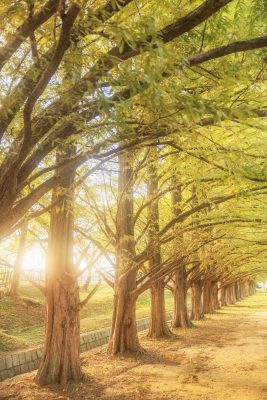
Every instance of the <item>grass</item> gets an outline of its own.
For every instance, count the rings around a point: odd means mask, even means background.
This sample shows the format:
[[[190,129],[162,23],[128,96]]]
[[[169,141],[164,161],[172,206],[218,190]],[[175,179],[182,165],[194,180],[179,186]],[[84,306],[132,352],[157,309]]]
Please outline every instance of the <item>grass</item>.
[[[43,296],[39,290],[29,285],[22,285],[19,292],[20,297],[16,299],[5,297],[0,300],[0,352],[4,352],[36,346],[43,343],[44,339],[45,309]],[[93,297],[81,311],[81,332],[86,332],[106,327],[111,325],[111,321],[113,305],[113,290],[108,286],[103,284],[98,290]],[[145,292],[139,298],[137,304],[137,318],[148,317],[150,308],[150,299],[149,292]],[[173,298],[171,292],[166,290],[166,311],[173,310]],[[81,300],[86,297],[87,291],[81,289]]]

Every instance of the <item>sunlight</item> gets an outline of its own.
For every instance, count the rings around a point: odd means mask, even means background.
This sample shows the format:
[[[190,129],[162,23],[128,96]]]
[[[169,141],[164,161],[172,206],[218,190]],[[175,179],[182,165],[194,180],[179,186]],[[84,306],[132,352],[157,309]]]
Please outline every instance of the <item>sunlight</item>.
[[[13,398],[19,400],[95,399],[156,400],[169,399],[266,400],[266,376],[267,282],[266,236],[267,184],[266,20],[267,0],[200,0],[196,1],[156,0],[0,0],[0,388],[0,399]],[[96,347],[105,345],[106,349],[90,352]]]
[[[34,246],[32,246],[26,250],[23,262],[23,269],[25,270],[29,270],[44,271],[45,267],[45,258],[43,250],[38,246],[37,246],[32,245]]]

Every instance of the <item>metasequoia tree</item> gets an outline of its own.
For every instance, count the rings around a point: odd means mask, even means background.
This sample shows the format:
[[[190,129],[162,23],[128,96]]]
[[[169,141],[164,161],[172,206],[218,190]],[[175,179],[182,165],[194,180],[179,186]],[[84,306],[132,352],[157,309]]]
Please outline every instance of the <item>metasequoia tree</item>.
[[[81,303],[79,296],[78,276],[85,271],[78,271],[82,260],[88,249],[87,245],[74,264],[74,256],[74,212],[75,170],[63,173],[60,166],[55,171],[55,175],[61,176],[61,185],[54,188],[51,202],[53,206],[51,212],[48,249],[46,286],[45,290],[47,311],[46,320],[46,341],[36,380],[40,385],[55,383],[63,384],[70,380],[79,380],[82,376],[80,357],[80,318],[79,311],[89,300],[99,286],[97,284]],[[75,154],[76,150],[75,144],[71,143],[62,145],[57,151],[57,164],[61,165]],[[65,80],[76,81],[80,74],[80,67],[68,72],[68,67],[65,63]]]
[[[201,281],[199,271],[200,273],[200,264],[201,266],[200,262],[194,272],[195,279],[191,279],[191,311],[190,316],[191,320],[193,320],[197,321],[203,319],[204,315],[203,308],[203,282]],[[197,205],[196,190],[195,186],[194,185],[192,188],[192,202]],[[198,222],[198,216],[196,216],[195,221],[196,225]],[[197,234],[197,229],[195,234],[196,236]],[[194,236],[194,231],[193,234]]]
[[[150,149],[147,164],[148,172],[148,197],[146,205],[142,205],[134,215],[134,174],[136,174],[132,155],[127,152],[122,153],[119,157],[118,200],[116,215],[116,260],[114,289],[115,295],[112,329],[108,348],[110,353],[114,354],[118,353],[141,351],[137,336],[135,311],[137,299],[140,293],[151,287],[151,309],[152,307],[149,335],[151,337],[170,335],[170,331],[167,325],[164,304],[164,290],[166,283],[164,277],[176,266],[168,260],[165,264],[159,256],[160,236],[155,242],[154,238],[159,232],[157,202],[159,197],[156,188],[158,179],[155,174],[157,166],[157,152],[154,148]],[[147,248],[137,255],[134,231],[134,218],[147,206],[149,219],[147,226],[148,239]],[[104,221],[104,226],[107,232],[107,237],[113,229],[107,226],[107,221]],[[143,274],[139,269],[148,261],[148,268],[142,268]],[[102,218],[98,209],[99,221]],[[110,283],[110,277],[106,282]]]
[[[132,158],[129,152],[124,152],[119,157],[118,205],[116,220],[117,233],[116,254],[116,271],[114,287],[114,305],[111,332],[108,348],[108,352],[111,354],[140,351],[140,345],[138,340],[135,314],[137,297],[134,292],[136,289],[136,281],[137,271],[134,267],[135,255],[133,218],[133,177]]]
[[[158,183],[159,179],[158,174],[158,158],[157,149],[154,145],[151,150],[149,150],[147,165],[147,190],[148,204],[148,247],[149,269],[152,271],[157,272],[162,264],[161,249],[159,231],[160,227],[159,208],[159,202]],[[165,301],[165,284],[164,279],[158,279],[151,285],[151,305],[150,324],[148,333],[148,337],[153,338],[172,336],[166,320]]]
[[[180,244],[176,246],[176,251],[170,257],[166,257],[166,243],[172,243],[184,228],[183,223],[202,210],[213,209],[212,205],[220,204],[236,198],[236,194],[222,196],[206,199],[190,208],[171,215],[167,223],[159,230],[158,212],[154,207],[163,194],[179,191],[180,184],[169,183],[170,179],[165,180],[166,190],[158,191],[157,186],[160,181],[158,176],[156,180],[157,157],[155,157],[155,149],[150,149],[138,163],[137,153],[123,152],[119,159],[119,185],[117,207],[110,200],[110,191],[105,193],[107,208],[101,208],[101,197],[87,203],[96,217],[96,223],[104,234],[108,248],[102,243],[87,232],[83,233],[101,250],[113,254],[112,246],[115,246],[116,263],[115,268],[115,279],[106,271],[102,271],[102,275],[108,284],[115,288],[115,301],[112,332],[108,350],[113,354],[120,352],[135,352],[141,350],[137,337],[135,315],[136,300],[142,292],[160,283],[161,288],[170,283],[181,269],[181,265],[184,265],[184,270],[189,279],[183,277],[185,284],[178,297],[178,306],[182,308],[184,317],[188,315],[185,305],[185,295],[191,283],[197,266],[201,263],[196,256],[197,252],[211,240],[213,241],[220,238],[204,235],[201,241],[192,242],[188,249]],[[145,182],[149,186],[148,198],[141,202],[136,194],[137,190],[136,181],[138,174],[141,182]],[[141,229],[141,236],[138,232],[142,214],[147,209],[148,222]],[[164,258],[152,263],[152,257],[164,245]],[[163,313],[164,297],[161,306],[157,310],[162,321],[166,321]],[[261,191],[260,187],[247,189],[256,193]],[[141,244],[139,237],[147,237],[148,241]],[[141,173],[142,169],[149,170],[145,178]],[[165,324],[160,324],[158,331],[162,336],[162,328]],[[111,165],[106,170],[107,174],[111,174]],[[156,239],[151,240],[151,234],[156,235]],[[171,231],[177,224],[179,229]],[[181,294],[184,302],[179,301]],[[200,221],[199,229],[203,228]],[[104,184],[107,191],[106,179]],[[187,206],[192,203],[187,201]],[[153,153],[153,165],[151,158]],[[120,336],[121,341],[117,343]],[[154,332],[153,337],[157,336]],[[151,224],[153,229],[151,233]],[[190,225],[186,229],[190,229]]]
[[[260,266],[253,265],[255,259],[260,260],[261,256],[261,252],[255,242],[253,249],[242,248],[240,241],[232,240],[231,246],[225,246],[225,241],[230,240],[229,233],[227,230],[221,239],[222,243],[218,240],[213,247],[208,247],[204,250],[208,251],[209,256],[202,254],[202,264],[200,268],[191,275],[190,280],[191,286],[195,281],[202,282],[203,288],[203,309],[204,313],[211,313],[223,306],[236,303],[235,302],[243,298],[243,290],[249,280],[253,280],[253,277],[260,272]],[[234,253],[240,247],[237,258]],[[236,228],[232,225],[231,230]]]
[[[146,32],[138,37],[133,36],[127,39],[119,37],[120,45],[111,48],[107,53],[103,52],[101,31],[99,31],[99,25],[125,11],[127,5],[135,7],[132,1],[122,1],[117,4],[109,2],[92,13],[87,14],[87,8],[82,12],[76,4],[71,5],[67,11],[61,10],[62,22],[62,37],[58,39],[60,44],[55,51],[53,46],[42,55],[38,54],[38,62],[31,63],[27,57],[28,68],[21,80],[4,101],[8,108],[3,111],[4,137],[9,134],[8,125],[14,123],[20,116],[19,112],[23,107],[23,128],[12,137],[11,144],[7,149],[2,165],[1,184],[1,235],[6,234],[44,194],[58,184],[60,179],[52,176],[16,202],[29,177],[34,182],[33,173],[43,159],[56,147],[58,142],[81,132],[82,120],[88,123],[100,114],[101,104],[106,104],[105,108],[110,109],[117,103],[129,98],[133,95],[131,88],[127,88],[120,92],[112,91],[112,97],[104,99],[97,96],[97,90],[102,87],[112,87],[113,73],[119,65],[128,65],[133,58],[137,59],[140,55],[145,56],[148,52],[157,50],[211,18],[228,4],[235,3],[230,0],[219,1],[207,0],[193,10],[186,10],[187,14],[161,29],[156,29],[154,33]],[[37,112],[37,104],[43,93],[54,86],[50,84],[52,75],[58,70],[62,58],[69,47],[70,41],[81,42],[92,33],[99,35],[100,53],[99,58],[94,59],[89,69],[75,85],[70,85],[63,94],[47,105],[44,110]],[[225,46],[221,46],[196,55],[190,54],[185,65],[195,66],[213,59],[234,53],[266,47],[266,37],[258,38],[235,42]],[[13,56],[17,55],[16,48],[27,43],[26,38],[36,35],[40,24],[50,24],[51,15],[56,11],[53,1],[50,10],[43,18],[36,18],[32,12],[25,26],[20,28],[22,33],[22,39],[13,46],[12,52],[7,52],[4,61],[9,60],[4,67],[8,71],[8,62],[12,62]],[[116,34],[104,34],[105,39],[109,45],[115,41],[117,32],[114,27]],[[90,156],[82,154],[75,159],[76,167],[87,160]],[[36,49],[32,39],[33,59],[35,59]],[[137,82],[137,86],[144,89],[144,82]],[[158,71],[163,79],[166,75],[166,71]],[[86,102],[79,111],[79,106],[82,99]],[[73,22],[79,12],[79,21]],[[96,101],[89,97],[96,94]],[[69,163],[68,168],[73,169],[73,164]],[[14,101],[14,106],[8,107]],[[30,118],[34,110],[34,117]],[[30,22],[33,17],[35,22]],[[112,81],[107,84],[107,79]]]
[[[227,270],[227,256],[222,267],[211,251],[207,261],[200,249],[210,246],[210,241],[220,243],[223,239],[216,229],[226,224],[255,224],[255,213],[249,216],[243,211],[239,215],[229,212],[226,219],[217,211],[243,196],[259,196],[266,193],[266,178],[257,144],[245,146],[265,124],[258,120],[267,115],[264,100],[264,53],[258,50],[267,46],[264,28],[253,19],[248,26],[249,13],[263,13],[265,4],[250,4],[237,15],[238,2],[231,0],[207,0],[194,6],[187,4],[178,9],[176,4],[141,3],[138,8],[135,1],[125,0],[90,3],[86,1],[69,2],[48,0],[45,4],[27,2],[27,7],[12,3],[13,15],[19,14],[15,21],[3,28],[3,45],[0,52],[2,106],[0,110],[1,169],[0,178],[0,237],[6,237],[21,227],[23,223],[47,212],[51,213],[46,287],[40,287],[47,297],[47,324],[44,354],[37,377],[39,384],[60,383],[81,377],[79,354],[79,310],[81,306],[77,282],[78,269],[73,260],[73,228],[79,230],[73,215],[73,191],[80,187],[93,174],[118,157],[119,165],[117,204],[111,212],[109,220],[97,204],[89,208],[101,232],[101,241],[92,233],[81,232],[115,265],[114,277],[103,270],[99,272],[115,290],[112,328],[108,349],[111,354],[141,351],[137,335],[135,309],[138,296],[146,290],[151,290],[152,302],[150,336],[156,337],[170,334],[165,318],[164,289],[166,285],[174,288],[175,302],[174,325],[190,326],[186,303],[186,292],[192,284],[194,310],[192,317],[201,318],[201,293],[202,287],[205,312],[211,312],[223,303],[230,303],[253,291],[252,279],[258,271],[251,266],[246,270],[243,264],[260,257],[257,251],[231,258],[231,267]],[[133,158],[134,150],[143,154],[144,147],[156,146],[165,146],[186,157],[184,165],[179,164],[176,174],[177,180],[172,186],[161,175],[162,161],[157,165],[149,158],[145,166],[148,177],[148,196],[142,205],[135,192],[137,180],[141,185],[146,181]],[[186,188],[199,182],[209,194],[193,205]],[[65,80],[66,66],[71,70],[78,67],[81,72],[77,80]],[[244,129],[240,147],[229,139],[237,134]],[[191,219],[204,210],[210,211],[196,223]],[[185,190],[184,203],[180,201],[179,189]],[[168,214],[162,205],[163,201],[173,210]],[[228,42],[222,41],[226,24]],[[68,151],[74,141],[78,152]],[[235,174],[243,180],[239,186],[234,179]],[[9,11],[9,5],[6,1],[2,9]],[[202,183],[212,179],[211,186]],[[169,194],[174,193],[172,203]]]
[[[37,373],[36,380],[41,385],[56,383],[64,384],[69,380],[79,380],[82,376],[80,360],[80,322],[79,311],[89,300],[97,289],[98,284],[91,290],[83,301],[80,301],[79,295],[78,276],[85,271],[79,269],[80,261],[83,256],[82,252],[76,263],[74,263],[73,256],[74,208],[74,182],[75,170],[68,174],[64,174],[64,179],[62,179],[62,185],[53,190],[52,203],[56,204],[52,209],[50,220],[50,224],[46,276],[46,284],[43,289],[46,299],[47,314],[46,315],[46,327],[45,344],[41,362]],[[58,150],[57,156],[59,164],[74,153],[75,149],[74,145],[68,145]],[[60,166],[54,173],[61,175]]]
[[[216,264],[210,266],[210,270],[204,275],[201,265],[201,261],[197,257],[195,267],[189,271],[189,279],[185,285],[185,293],[189,287],[191,287],[192,295],[192,306],[191,313],[192,319],[201,319],[203,315],[202,289],[204,286],[204,304],[205,312],[213,312],[214,310],[219,308],[218,291],[223,290],[222,283],[220,279],[220,274],[217,270]],[[211,231],[213,223],[202,223],[209,218],[209,211],[213,203],[211,200],[210,207],[208,205],[199,216],[192,221],[194,226],[193,230],[193,238],[190,240],[195,240],[199,234],[198,231],[198,223],[201,224],[200,228],[204,228],[206,237],[207,235],[211,234]],[[230,223],[234,224],[239,222],[258,223],[252,219],[244,219],[240,216],[239,218],[227,220],[223,220],[214,222],[214,226],[221,224]],[[199,156],[189,151],[189,156],[193,156],[206,164],[211,165],[216,169],[220,167],[220,171],[225,170],[215,162],[207,160],[205,156]],[[180,191],[179,189],[176,195],[176,190],[173,190],[172,195],[173,198],[178,197],[174,201],[174,203],[178,203],[178,215],[180,214],[182,205]],[[187,326],[188,314],[185,309],[181,324],[179,318],[177,324]],[[183,232],[183,226],[178,225],[176,230],[172,236],[177,242],[177,236],[179,239],[179,232]],[[177,310],[185,303],[184,298],[177,302]],[[197,210],[199,203],[195,201],[195,194],[193,194],[192,199]],[[201,251],[203,257],[206,251],[204,247]],[[183,150],[188,154],[186,150],[180,148],[181,152]],[[181,270],[177,270],[177,276],[178,275]],[[179,185],[177,184],[176,188],[180,189]],[[216,262],[220,265],[220,260]],[[205,177],[202,182],[205,183]],[[179,173],[181,174],[181,167]],[[194,228],[196,231],[194,234]],[[216,179],[218,179],[218,174]]]
[[[46,288],[45,291],[47,307],[47,313],[45,345],[40,366],[36,378],[37,382],[41,384],[60,383],[65,383],[70,379],[76,380],[81,378],[81,370],[79,354],[80,338],[80,328],[79,311],[80,307],[79,294],[79,290],[77,282],[77,271],[73,262],[73,193],[72,186],[74,178],[74,173],[64,174],[64,179],[61,186],[53,191],[52,201],[59,200],[56,207],[52,209],[49,236]],[[73,149],[70,147],[64,151],[58,153],[58,162],[66,158],[71,156]],[[60,169],[55,172],[60,174]]]
[[[174,310],[172,322],[172,326],[175,328],[180,327],[191,327],[191,323],[187,307],[187,293],[188,289],[187,276],[186,266],[182,263],[178,268],[178,269],[174,276],[171,287],[173,293],[174,299]],[[172,210],[174,218],[179,216],[182,211],[180,207],[181,207],[182,196],[181,195],[181,184],[179,181],[179,171],[175,167],[173,174],[172,183],[174,187],[172,194]],[[179,235],[179,229],[174,231],[174,251],[179,251],[183,245],[183,235]]]

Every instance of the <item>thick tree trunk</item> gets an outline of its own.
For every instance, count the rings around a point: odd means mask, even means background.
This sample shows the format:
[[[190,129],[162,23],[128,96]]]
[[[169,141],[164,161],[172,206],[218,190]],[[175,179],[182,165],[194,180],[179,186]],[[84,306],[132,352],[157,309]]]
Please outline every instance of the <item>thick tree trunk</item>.
[[[256,292],[256,288],[255,281],[250,281],[249,284],[249,294],[250,296],[255,294]]]
[[[229,284],[225,286],[225,305],[227,306],[231,304],[231,289],[230,284]]]
[[[161,281],[154,283],[151,289],[151,302],[150,323],[148,337],[152,338],[167,337],[173,335],[170,330],[168,326],[166,318],[165,303],[165,285]]]
[[[240,281],[240,290],[241,298],[244,299],[245,299],[246,295],[245,293],[244,282],[242,281]]]
[[[158,159],[157,148],[153,147],[149,152],[148,157],[148,176],[147,187],[148,199],[150,202],[148,209],[148,237],[150,253],[149,258],[149,268],[154,271],[159,270],[161,263],[161,253],[159,235],[159,218],[158,193],[158,176],[157,172],[158,164]],[[165,301],[165,285],[163,280],[159,280],[152,285],[151,292],[150,325],[148,333],[148,337],[155,338],[173,336],[168,326],[166,318]]]
[[[223,307],[227,305],[226,296],[226,287],[223,285],[221,285],[220,292],[220,306]]]
[[[234,284],[231,284],[230,287],[230,304],[234,304],[236,303],[236,299],[235,288]]]
[[[112,355],[129,353],[136,353],[142,351],[138,338],[136,320],[136,297],[131,295],[132,286],[136,279],[135,273],[126,275],[122,275],[119,279],[115,290],[114,303],[113,318],[110,338],[108,346],[108,353]]]
[[[172,327],[191,327],[192,323],[189,316],[187,306],[187,279],[185,266],[181,265],[178,268],[174,276],[173,294],[174,298],[174,310],[172,322]],[[174,217],[178,217],[181,213],[180,204],[182,199],[181,188],[180,183],[178,177],[180,172],[176,170],[172,177],[172,186],[175,188],[172,192],[172,208]],[[183,245],[183,238],[181,234],[178,234],[174,242],[174,252],[177,252],[180,246]],[[174,161],[175,164],[175,158]]]
[[[244,293],[244,297],[248,297],[249,295],[248,281],[246,280],[244,280],[243,287]]]
[[[172,323],[172,327],[182,327],[187,328],[193,326],[188,313],[187,302],[187,285],[186,272],[184,267],[182,267],[176,272],[175,276],[174,289],[173,295],[174,293],[174,311]]]
[[[47,312],[45,344],[41,362],[36,378],[37,382],[42,385],[51,384],[64,384],[70,380],[79,380],[82,376],[80,358],[80,333],[79,310],[79,290],[76,277],[76,271],[74,266],[72,257],[73,239],[73,189],[71,188],[75,174],[70,174],[64,177],[64,181],[61,188],[54,190],[52,201],[58,201],[56,207],[52,210],[50,226],[47,269],[47,290],[46,294],[47,306]],[[58,162],[62,161],[72,154],[72,149],[65,149],[64,154],[58,155]],[[57,172],[60,173],[60,167]]]
[[[242,299],[241,284],[240,280],[239,282],[238,280],[238,300],[241,301]]]
[[[211,287],[211,297],[212,307],[213,311],[214,311],[220,308],[219,300],[218,295],[219,291],[218,287],[218,283],[216,282],[212,282]]]
[[[108,346],[108,353],[112,355],[128,353],[135,353],[142,350],[138,338],[136,320],[136,297],[131,294],[136,288],[136,270],[131,270],[133,267],[133,261],[135,256],[134,239],[133,210],[133,180],[132,159],[129,153],[125,152],[119,155],[119,163],[120,171],[119,173],[117,223],[117,239],[116,256],[117,260],[113,315],[111,333]]]
[[[69,277],[58,279],[48,284],[47,295],[47,313],[46,334],[45,345],[42,359],[36,379],[37,382],[42,385],[59,383],[64,384],[70,380],[79,380],[82,376],[80,360],[80,322],[78,305],[79,303],[79,289],[75,280]]]
[[[199,320],[203,319],[204,315],[203,311],[202,290],[202,285],[200,281],[199,281],[192,283],[192,296],[191,315],[191,319],[194,320]]]
[[[237,301],[238,301],[242,300],[241,289],[240,281],[238,281],[235,283],[235,287],[236,297]]]
[[[242,299],[245,299],[246,295],[245,285],[244,281],[240,281],[240,290]]]
[[[22,270],[23,261],[26,245],[27,232],[28,226],[27,228],[27,223],[24,223],[21,229],[21,233],[20,236],[18,249],[14,266],[10,288],[8,294],[9,296],[14,297],[18,295],[18,289],[19,287]]]
[[[210,280],[206,280],[204,283],[203,292],[203,310],[204,314],[211,313],[215,312],[214,311],[214,305],[212,299],[212,283]]]

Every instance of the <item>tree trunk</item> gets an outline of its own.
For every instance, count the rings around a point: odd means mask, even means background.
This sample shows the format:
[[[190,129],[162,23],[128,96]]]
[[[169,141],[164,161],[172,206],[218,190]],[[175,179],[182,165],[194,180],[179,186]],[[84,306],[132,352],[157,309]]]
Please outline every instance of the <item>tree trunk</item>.
[[[220,293],[220,306],[223,307],[227,305],[226,298],[226,288],[225,286],[221,284]]]
[[[68,381],[81,379],[82,375],[80,360],[80,336],[79,299],[79,291],[73,259],[73,192],[72,185],[74,177],[74,172],[65,176],[61,187],[53,191],[52,202],[58,201],[56,205],[52,211],[50,225],[47,270],[47,289],[46,294],[47,312],[45,344],[41,362],[36,378],[37,382],[42,385],[51,384],[64,384]],[[58,154],[57,161],[60,162],[71,156],[73,152],[71,148],[65,148],[63,154]],[[60,174],[60,166],[56,172]]]
[[[150,323],[148,337],[152,338],[167,337],[173,336],[168,326],[166,318],[165,303],[165,285],[161,281],[154,283],[151,289],[151,302]]]
[[[138,338],[136,320],[136,298],[130,293],[135,290],[137,285],[136,278],[137,272],[133,269],[133,265],[135,255],[133,215],[133,180],[132,157],[129,153],[125,152],[119,155],[119,168],[120,166],[118,189],[118,195],[117,226],[116,267],[115,292],[112,324],[111,333],[108,346],[108,353],[112,355],[119,353],[135,353],[142,350]]]
[[[174,294],[174,311],[172,323],[172,326],[176,328],[181,327],[187,328],[193,326],[189,316],[187,306],[187,287],[186,272],[183,266],[175,273]]]
[[[249,294],[250,296],[255,294],[256,292],[256,288],[255,281],[250,281],[249,284]]]
[[[177,270],[174,276],[173,294],[174,298],[174,310],[172,322],[172,327],[191,327],[192,323],[189,316],[187,306],[187,281],[186,270],[184,266],[180,265]],[[172,186],[175,188],[172,192],[172,208],[173,216],[178,217],[181,212],[180,204],[182,200],[181,187],[178,178],[179,175],[177,170],[175,170],[172,177]],[[183,236],[180,234],[175,235],[174,248],[174,252],[180,251],[178,247],[183,246]],[[174,161],[175,164],[175,158]]]
[[[248,297],[249,295],[249,285],[247,280],[245,280],[244,283],[245,297]]]
[[[245,299],[246,296],[245,287],[244,281],[241,281],[240,284],[240,288],[242,299]]]
[[[48,284],[47,295],[47,311],[46,334],[45,345],[41,362],[36,379],[37,382],[42,385],[53,384],[64,384],[70,380],[79,380],[82,376],[80,360],[80,324],[78,304],[79,304],[79,289],[75,280],[70,277],[66,277],[65,281],[58,279]]]
[[[211,287],[211,297],[212,307],[213,311],[214,311],[220,308],[219,300],[218,295],[219,290],[218,289],[218,282],[216,281],[217,282],[212,282]]]
[[[204,314],[211,313],[215,312],[214,311],[212,300],[212,284],[210,280],[206,280],[204,283],[203,292],[203,310]]]
[[[229,284],[225,286],[225,305],[227,306],[231,304],[231,289]]]
[[[238,280],[238,300],[241,301],[242,299],[241,284],[240,280],[239,282]]]
[[[131,295],[132,286],[136,280],[136,272],[128,274],[122,275],[117,282],[117,288],[115,289],[114,304],[113,316],[111,332],[108,348],[108,353],[112,355],[128,353],[135,353],[141,351],[141,347],[138,340],[136,318],[136,297]]]
[[[191,319],[194,320],[199,320],[203,319],[204,315],[203,311],[202,290],[202,285],[200,281],[199,281],[192,283],[192,298],[191,315]]]
[[[235,289],[234,284],[231,284],[230,287],[230,304],[235,304],[236,302]]]
[[[22,271],[23,260],[26,247],[27,230],[28,228],[27,223],[24,223],[21,229],[21,230],[18,249],[14,266],[10,288],[8,294],[8,295],[12,297],[16,297],[18,294],[18,290],[20,282],[20,279]]]
[[[148,157],[148,165],[147,169],[148,175],[147,189],[148,195],[148,199],[150,202],[148,209],[148,233],[149,259],[149,268],[154,271],[159,270],[161,265],[161,253],[159,235],[159,217],[158,192],[158,173],[157,175],[158,161],[157,148],[153,147],[149,152]],[[173,336],[168,326],[166,318],[165,301],[165,285],[163,280],[159,280],[152,285],[151,292],[150,323],[148,334],[148,337],[153,338],[166,337]]]
[[[241,289],[240,281],[237,281],[235,284],[236,293],[236,297],[237,301],[238,301],[242,300]]]

